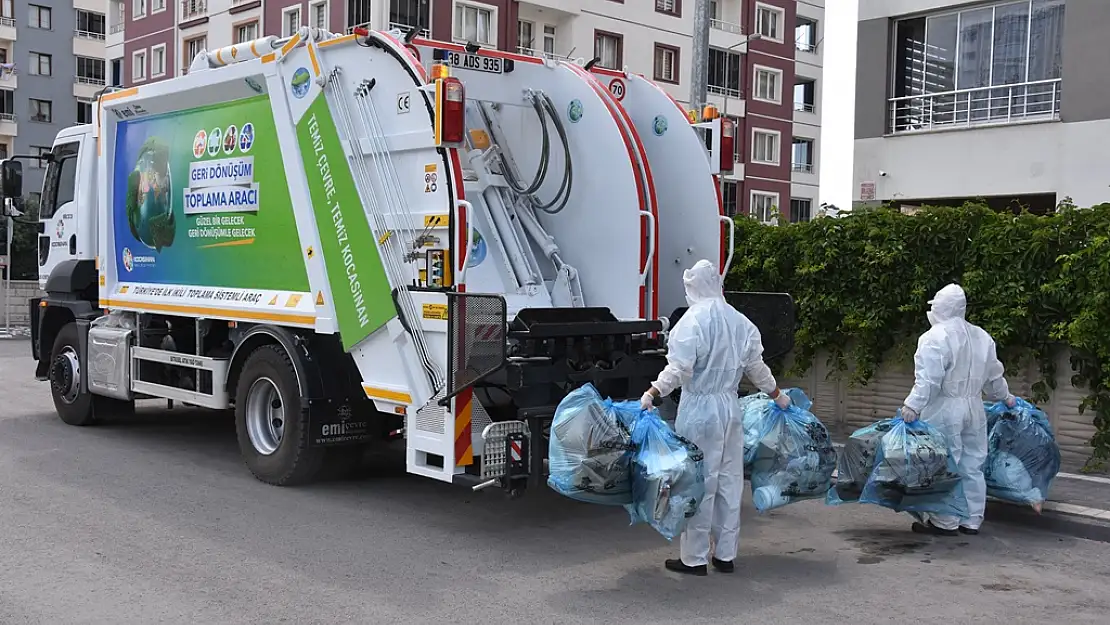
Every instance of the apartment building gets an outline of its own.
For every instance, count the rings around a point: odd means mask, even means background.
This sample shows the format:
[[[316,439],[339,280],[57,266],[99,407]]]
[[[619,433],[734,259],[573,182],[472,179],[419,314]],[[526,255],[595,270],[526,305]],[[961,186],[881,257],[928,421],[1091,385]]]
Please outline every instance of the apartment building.
[[[104,48],[106,23],[103,2],[96,0],[75,0],[67,2],[0,0],[0,159],[12,155],[32,155],[49,152],[55,136],[62,127],[92,121],[93,102],[105,84]],[[29,190],[40,187],[46,164],[32,159],[25,163],[25,185]]]
[[[489,47],[530,55],[598,61],[601,66],[632,71],[654,78],[682,104],[689,100],[694,0],[282,0],[110,0],[108,52],[112,84],[140,84],[184,73],[196,53],[265,35],[288,35],[302,25],[324,26],[336,32],[348,32],[355,27],[415,29],[435,39],[473,42]],[[776,211],[792,221],[811,218],[817,196],[821,113],[820,109],[824,0],[711,0],[712,12],[709,67],[710,101],[736,121],[743,140],[737,142],[737,172],[726,180],[724,194],[727,211],[769,220]],[[748,41],[751,33],[759,33],[759,39]]]
[[[1110,77],[1102,31],[1110,21],[1110,3],[1105,0],[1012,0],[985,2],[942,0],[860,0],[854,189],[856,202],[894,201],[908,207],[921,204],[954,203],[982,197],[1002,210],[1017,203],[1045,212],[1068,196],[1081,206],[1110,200],[1110,191],[1096,152],[1110,135],[1110,99],[1104,94]]]

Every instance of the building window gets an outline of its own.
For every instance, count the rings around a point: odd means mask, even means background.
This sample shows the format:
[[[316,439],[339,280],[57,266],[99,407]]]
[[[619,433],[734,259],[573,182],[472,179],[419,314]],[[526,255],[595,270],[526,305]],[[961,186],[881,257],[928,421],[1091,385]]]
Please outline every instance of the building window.
[[[32,28],[49,30],[52,29],[52,9],[48,7],[32,4],[29,7],[29,26]]]
[[[181,0],[181,17],[182,21],[187,21],[203,17],[208,14],[207,0]]]
[[[743,162],[743,143],[738,136],[734,142],[734,162],[736,163]],[[734,132],[739,132],[739,129],[743,127],[741,124],[741,119],[732,115],[726,116],[733,122]]]
[[[8,144],[4,143],[0,143],[0,160],[5,160],[9,158],[9,149]]]
[[[152,78],[164,76],[167,72],[167,48],[165,44],[159,44],[151,48],[151,74]]]
[[[781,8],[759,3],[756,3],[756,30],[762,37],[779,43],[783,43],[783,25],[785,21],[785,11]]]
[[[207,46],[207,41],[206,36],[202,36],[189,39],[184,41],[182,46],[185,57],[185,65],[183,69],[183,74],[187,72],[189,66],[199,53],[205,50]]]
[[[298,31],[301,26],[301,9],[298,5],[284,10],[283,9],[282,26],[282,35],[287,37],[291,36]]]
[[[316,2],[310,5],[309,10],[310,20],[310,25],[315,28],[326,31],[328,30],[329,21],[328,16],[328,5],[326,0]]]
[[[138,82],[145,81],[147,77],[147,52],[144,50],[138,51],[132,53],[132,82]]]
[[[105,72],[105,61],[102,59],[78,56],[76,59],[76,65],[75,82],[82,84],[101,86],[106,85]]]
[[[817,22],[806,18],[798,17],[795,29],[795,44],[797,50],[810,53],[816,53],[818,43],[817,34]]]
[[[783,71],[756,65],[758,66],[754,66],[755,72],[754,85],[755,89],[754,98],[758,100],[779,104],[781,101],[781,87]]]
[[[123,84],[123,78],[122,59],[113,59],[111,62],[111,84],[115,87],[121,87]]]
[[[816,81],[812,79],[802,78],[798,77],[796,81],[794,89],[794,110],[799,112],[812,113],[815,111],[816,92]]]
[[[105,39],[106,31],[106,15],[84,10],[76,10],[76,17],[75,36],[88,39],[101,40]]]
[[[53,152],[49,146],[39,146],[31,145],[30,148],[31,156],[36,157],[32,162],[32,167],[39,168],[47,168],[47,162],[43,157]]]
[[[132,0],[132,19],[138,19],[146,16],[148,7],[147,0]]]
[[[815,155],[815,144],[813,139],[794,137],[792,144],[792,168],[794,172],[813,174],[814,173]]]
[[[389,28],[407,32],[413,29],[417,29],[422,37],[430,37],[430,2],[426,0],[392,0],[389,4],[390,8],[389,21]],[[363,2],[355,2],[353,7],[348,1],[348,11],[353,15],[358,15],[360,19],[368,23],[371,19],[370,14],[370,1]]]
[[[1034,119],[1059,119],[1060,108],[1065,6],[1064,0],[1023,0],[1004,2],[936,15],[900,20],[895,25],[894,46],[893,98],[891,102],[891,131],[898,132],[980,123],[1017,122]]]
[[[29,73],[32,75],[47,76],[52,76],[52,55],[42,53],[30,52],[30,62]]]
[[[655,11],[661,13],[677,17],[681,17],[681,0],[655,0]]]
[[[53,119],[52,112],[52,101],[36,99],[29,99],[31,116],[31,121],[42,123],[52,123]]]
[[[521,54],[531,55],[535,54],[535,50],[534,29],[535,25],[532,21],[518,20],[518,50]]]
[[[769,224],[773,222],[778,209],[779,195],[775,193],[756,191],[750,192],[750,216],[758,221],[762,223]]]
[[[599,31],[595,30],[594,51],[595,58],[599,59],[598,66],[614,70],[620,70],[623,66],[623,36],[618,34]]]
[[[556,26],[552,25],[544,25],[544,30],[543,47],[545,55],[551,56],[555,54],[556,48]]]
[[[743,64],[741,54],[721,49],[711,48],[709,52],[707,90],[711,92],[730,97],[743,97],[741,89],[741,69]]]
[[[258,38],[259,22],[257,21],[247,23],[238,25],[235,28],[235,44],[252,41]]]
[[[151,0],[152,13],[157,13],[166,10],[167,6],[167,0]]]
[[[77,124],[89,124],[93,123],[93,116],[94,104],[92,101],[78,100],[77,105]]]
[[[454,11],[453,37],[455,41],[464,43],[473,42],[482,46],[496,47],[496,19],[494,9],[487,7],[456,2]]]
[[[795,223],[804,222],[812,220],[812,199],[792,198],[790,210],[790,222]]]
[[[7,89],[0,89],[0,120],[10,122],[15,121],[14,108],[14,91]]]
[[[725,215],[729,217],[734,217],[737,213],[737,208],[738,182],[733,180],[725,180],[723,185],[722,194],[722,207]]]
[[[679,49],[675,47],[659,44],[655,44],[654,57],[654,79],[657,81],[678,84],[679,80]]]
[[[755,129],[752,135],[752,148],[751,161],[755,163],[773,165],[780,165],[779,155],[780,141],[781,136],[779,132],[775,131]]]

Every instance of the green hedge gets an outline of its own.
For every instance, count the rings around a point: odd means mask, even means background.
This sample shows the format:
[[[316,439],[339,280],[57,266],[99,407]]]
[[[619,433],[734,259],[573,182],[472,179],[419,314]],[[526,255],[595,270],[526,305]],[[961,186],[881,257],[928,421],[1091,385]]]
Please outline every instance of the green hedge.
[[[969,319],[994,335],[1004,361],[1011,368],[1031,360],[1039,364],[1044,379],[1033,388],[1038,400],[1043,400],[1051,389],[1055,372],[1052,355],[1063,343],[1073,349],[1073,384],[1091,391],[1081,409],[1095,411],[1094,463],[1110,459],[1110,203],[1083,210],[1064,204],[1056,214],[1045,216],[1000,214],[980,205],[970,204],[960,208],[928,208],[910,216],[883,208],[848,217],[771,227],[743,218],[737,219],[737,253],[727,279],[732,290],[786,292],[793,295],[797,307],[796,362],[807,366],[820,349],[830,352],[833,364],[859,384],[872,378],[884,359],[909,359],[918,335],[927,328],[927,300],[947,282],[960,283],[969,297]]]

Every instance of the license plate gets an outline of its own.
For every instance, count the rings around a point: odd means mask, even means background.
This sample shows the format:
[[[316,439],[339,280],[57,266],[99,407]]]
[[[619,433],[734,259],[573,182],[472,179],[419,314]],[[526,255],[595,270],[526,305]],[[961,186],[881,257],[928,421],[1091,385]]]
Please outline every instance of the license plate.
[[[455,68],[499,74],[504,73],[504,64],[501,58],[449,51],[447,54],[447,63],[450,67]]]

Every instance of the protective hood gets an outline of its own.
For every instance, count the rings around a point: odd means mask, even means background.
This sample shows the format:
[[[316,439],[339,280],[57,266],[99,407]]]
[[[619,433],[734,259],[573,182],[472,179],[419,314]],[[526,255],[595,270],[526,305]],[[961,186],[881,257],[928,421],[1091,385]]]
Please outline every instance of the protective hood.
[[[966,298],[964,290],[956,284],[949,284],[940,290],[929,303],[931,307],[929,318],[935,323],[941,323],[955,319],[964,319],[966,314]]]
[[[723,299],[723,290],[721,277],[715,265],[707,260],[699,260],[691,269],[684,271],[683,278],[688,304],[692,306],[698,303],[715,299]]]

